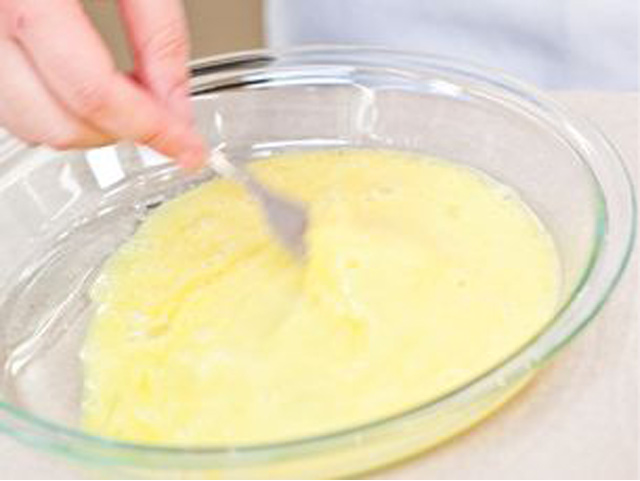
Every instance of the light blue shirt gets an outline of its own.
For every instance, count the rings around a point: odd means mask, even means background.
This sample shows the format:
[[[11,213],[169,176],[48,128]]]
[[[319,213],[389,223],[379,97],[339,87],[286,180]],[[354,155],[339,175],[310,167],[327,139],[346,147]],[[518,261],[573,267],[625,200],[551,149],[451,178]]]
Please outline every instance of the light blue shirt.
[[[638,90],[639,46],[638,26],[639,0],[268,0],[265,21],[269,47],[278,47],[314,43],[366,44],[427,51],[467,59],[502,70],[545,88],[568,89]]]

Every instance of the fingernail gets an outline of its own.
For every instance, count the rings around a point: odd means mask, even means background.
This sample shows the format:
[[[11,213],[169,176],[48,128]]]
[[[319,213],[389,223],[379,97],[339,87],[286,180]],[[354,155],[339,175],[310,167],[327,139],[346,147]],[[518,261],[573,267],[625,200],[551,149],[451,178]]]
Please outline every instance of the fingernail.
[[[176,159],[179,165],[187,170],[191,172],[196,172],[200,170],[203,166],[205,162],[205,151],[203,145],[195,145],[187,149],[180,153]]]
[[[177,161],[179,166],[190,172],[198,172],[204,164],[203,159],[194,155],[189,153],[188,153],[178,155]]]

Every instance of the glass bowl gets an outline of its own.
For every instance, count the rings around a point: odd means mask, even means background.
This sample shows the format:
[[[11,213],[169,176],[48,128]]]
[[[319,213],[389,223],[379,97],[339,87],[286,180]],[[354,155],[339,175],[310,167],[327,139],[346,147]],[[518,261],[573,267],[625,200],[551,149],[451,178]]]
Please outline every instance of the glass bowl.
[[[26,443],[112,475],[131,477],[322,478],[351,475],[378,467],[431,447],[485,417],[521,388],[550,358],[591,320],[609,295],[628,259],[635,231],[634,191],[619,155],[600,132],[532,88],[496,72],[443,57],[367,48],[316,47],[283,51],[255,51],[204,59],[193,63],[192,95],[200,129],[214,145],[222,143],[228,155],[240,163],[281,151],[353,147],[395,149],[432,155],[476,167],[514,188],[537,213],[555,238],[562,262],[563,283],[560,307],[541,333],[490,370],[452,392],[401,413],[323,435],[274,444],[223,446],[154,446],[122,442],[85,433],[78,427],[81,375],[78,353],[92,308],[86,293],[101,263],[159,203],[214,175],[209,171],[188,176],[156,153],[124,144],[85,151],[63,152],[29,148],[5,136],[0,143],[0,410],[0,430]]]

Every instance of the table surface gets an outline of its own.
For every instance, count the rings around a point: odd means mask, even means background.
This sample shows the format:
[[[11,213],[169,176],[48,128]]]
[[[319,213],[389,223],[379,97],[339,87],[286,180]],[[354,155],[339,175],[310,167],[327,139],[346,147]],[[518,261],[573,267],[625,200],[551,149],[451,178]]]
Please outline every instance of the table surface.
[[[372,475],[376,479],[636,479],[640,475],[638,443],[638,388],[640,375],[638,341],[639,310],[638,255],[633,255],[631,268],[626,271],[619,286],[593,324],[514,400],[489,419],[465,434],[423,455]],[[594,122],[610,137],[622,153],[637,185],[639,166],[638,95],[584,92],[554,93],[557,99]],[[20,445],[6,437],[0,437],[0,479],[72,479],[84,476],[62,461]]]

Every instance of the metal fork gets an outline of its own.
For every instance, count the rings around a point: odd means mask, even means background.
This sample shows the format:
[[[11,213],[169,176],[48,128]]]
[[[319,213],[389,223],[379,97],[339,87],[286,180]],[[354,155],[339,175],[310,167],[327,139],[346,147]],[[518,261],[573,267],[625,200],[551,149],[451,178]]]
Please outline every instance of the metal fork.
[[[303,258],[306,253],[305,234],[308,222],[308,214],[306,208],[299,202],[285,197],[266,186],[258,180],[247,170],[232,163],[220,150],[214,149],[210,156],[210,166],[220,175],[240,182],[260,205],[263,213],[273,235],[282,245],[298,259]]]

